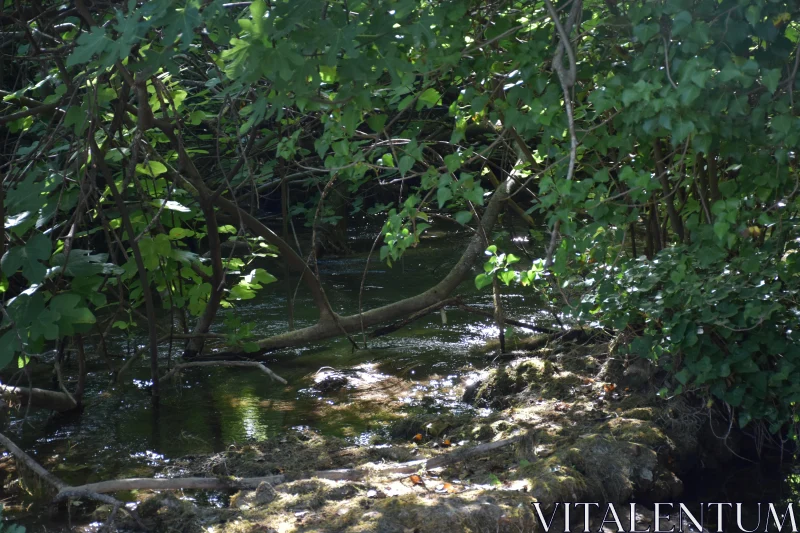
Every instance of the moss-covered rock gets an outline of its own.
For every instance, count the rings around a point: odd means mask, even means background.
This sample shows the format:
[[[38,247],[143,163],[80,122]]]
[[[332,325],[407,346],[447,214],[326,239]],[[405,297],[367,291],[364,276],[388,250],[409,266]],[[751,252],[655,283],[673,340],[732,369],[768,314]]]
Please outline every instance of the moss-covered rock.
[[[662,449],[673,449],[674,445],[664,432],[656,426],[650,421],[631,418],[617,417],[609,420],[601,425],[601,431],[606,431],[615,438],[621,441],[636,443],[641,444],[657,451],[662,451]]]
[[[473,385],[466,390],[463,399],[466,402],[479,406],[498,408],[505,408],[512,402],[506,397],[530,389],[537,389],[549,386],[555,374],[553,364],[549,361],[540,357],[534,357],[518,360],[511,364],[490,371],[487,377],[479,383]]]
[[[549,361],[542,358],[537,357],[535,358],[523,359],[514,366],[514,370],[516,375],[516,385],[535,385],[544,383],[548,378],[554,374],[553,364]]]
[[[583,382],[581,377],[571,372],[560,372],[549,377],[541,388],[541,396],[545,398],[553,398],[562,400],[573,397],[577,391],[577,389]]]
[[[624,417],[630,419],[636,419],[644,421],[654,421],[657,415],[656,409],[652,407],[637,407],[624,412],[623,415]]]
[[[525,479],[529,485],[529,492],[537,501],[547,504],[563,501],[579,501],[586,492],[587,484],[584,476],[572,465],[573,461],[566,456],[570,454],[566,449],[561,452],[542,459],[535,460],[519,469],[518,473],[519,479]]]
[[[158,494],[147,499],[138,505],[137,511],[144,525],[151,531],[173,531],[177,533],[199,533],[205,530],[202,526],[203,516],[209,510],[201,510],[193,502],[179,499],[171,492],[166,492]]]
[[[503,408],[508,406],[508,402],[505,397],[521,390],[518,386],[515,372],[504,365],[503,367],[492,370],[484,381],[478,385],[475,391],[472,403],[477,406],[486,407]]]

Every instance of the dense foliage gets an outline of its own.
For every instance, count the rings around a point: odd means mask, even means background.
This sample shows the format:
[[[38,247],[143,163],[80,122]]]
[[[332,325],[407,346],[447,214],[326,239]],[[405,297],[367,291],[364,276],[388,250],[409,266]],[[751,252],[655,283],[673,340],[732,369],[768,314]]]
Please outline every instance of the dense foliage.
[[[422,310],[447,294],[427,293],[397,306],[340,318],[330,305],[314,264],[324,247],[337,248],[348,219],[366,214],[385,220],[376,258],[392,263],[441,217],[475,227],[491,260],[475,281],[480,288],[518,282],[563,307],[575,318],[627,332],[632,352],[652,359],[675,374],[674,394],[693,389],[736,408],[742,423],[764,418],[775,432],[793,421],[800,394],[800,360],[797,347],[797,204],[800,125],[795,106],[800,40],[797,3],[771,0],[570,1],[381,0],[305,1],[131,0],[127,4],[4,0],[1,64],[3,145],[3,316],[0,365],[25,364],[29,355],[118,329],[147,327],[154,391],[158,393],[158,345],[178,338],[189,339],[184,354],[196,357],[219,308],[250,298],[277,278],[254,262],[274,256],[300,273],[320,312],[320,325],[273,339],[254,339],[240,323],[228,339],[229,346],[251,352],[340,334]],[[493,243],[491,228],[500,206],[530,226],[531,238],[545,243],[540,259],[527,263]],[[289,232],[295,221],[312,228],[312,241],[301,246]],[[282,223],[272,229],[261,221],[267,212],[279,213]],[[458,266],[444,281],[449,292],[460,282]],[[225,253],[244,242],[247,254]],[[173,316],[163,328],[156,316]]]

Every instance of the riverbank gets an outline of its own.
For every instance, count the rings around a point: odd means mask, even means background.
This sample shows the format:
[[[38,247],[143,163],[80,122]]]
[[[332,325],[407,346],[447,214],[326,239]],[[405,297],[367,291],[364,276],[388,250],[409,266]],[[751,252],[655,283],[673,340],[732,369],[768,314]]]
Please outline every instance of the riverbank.
[[[709,414],[704,404],[693,406],[686,398],[660,399],[656,394],[661,385],[659,373],[648,362],[619,355],[612,339],[600,335],[574,342],[554,341],[541,337],[519,340],[511,361],[491,364],[486,371],[467,373],[446,394],[457,394],[475,408],[390,418],[372,435],[372,442],[359,445],[302,428],[267,440],[231,447],[224,452],[175,460],[160,475],[170,477],[205,476],[250,478],[275,475],[275,481],[219,499],[217,505],[199,505],[192,493],[129,494],[143,501],[138,509],[144,523],[153,531],[218,532],[355,532],[534,531],[538,518],[534,503],[548,511],[558,502],[610,502],[623,508],[630,500],[641,503],[640,524],[652,519],[645,506],[654,502],[680,501],[685,488],[681,478],[701,464],[710,469],[733,458],[737,442],[707,438]],[[317,378],[318,393],[329,398],[330,417],[339,409],[369,408],[382,400],[385,414],[420,384],[387,377],[383,384],[352,371]],[[380,413],[362,413],[380,426]],[[98,522],[109,509],[99,508],[94,515]],[[428,383],[443,379],[433,375]]]

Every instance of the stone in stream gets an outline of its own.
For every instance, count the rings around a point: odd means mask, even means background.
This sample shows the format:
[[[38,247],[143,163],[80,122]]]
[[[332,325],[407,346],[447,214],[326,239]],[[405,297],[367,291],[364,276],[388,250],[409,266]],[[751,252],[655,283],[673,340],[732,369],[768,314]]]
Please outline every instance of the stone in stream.
[[[323,394],[335,393],[340,391],[348,385],[349,379],[347,375],[341,372],[331,370],[323,373],[319,373],[316,377],[316,381],[312,388],[316,391]]]

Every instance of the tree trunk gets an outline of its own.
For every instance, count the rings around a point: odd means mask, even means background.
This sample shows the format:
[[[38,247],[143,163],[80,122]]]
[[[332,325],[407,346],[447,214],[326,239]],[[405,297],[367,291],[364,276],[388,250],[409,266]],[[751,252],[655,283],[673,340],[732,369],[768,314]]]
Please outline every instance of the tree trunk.
[[[60,392],[36,388],[30,388],[16,387],[5,385],[0,385],[0,397],[12,403],[30,407],[51,410],[61,412],[70,411],[78,407],[67,394]]]
[[[263,351],[302,345],[338,336],[344,331],[348,333],[358,332],[362,329],[408,316],[439,303],[450,295],[469,275],[476,260],[483,255],[486,245],[483,235],[491,232],[504,203],[508,199],[513,180],[506,180],[497,189],[490,199],[480,223],[484,231],[477,231],[458,262],[446,276],[435,286],[415,296],[358,314],[338,318],[338,322],[325,316],[315,325],[281,334],[261,340],[258,344]]]

